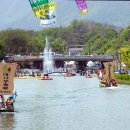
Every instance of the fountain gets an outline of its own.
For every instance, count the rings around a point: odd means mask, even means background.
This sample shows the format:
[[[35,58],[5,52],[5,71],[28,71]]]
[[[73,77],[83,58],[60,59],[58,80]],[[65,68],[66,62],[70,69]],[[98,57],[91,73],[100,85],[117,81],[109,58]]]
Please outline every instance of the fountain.
[[[43,58],[44,58],[43,63],[43,74],[48,74],[46,73],[50,72],[54,70],[53,59],[52,50],[49,44],[48,39],[46,36],[46,43],[43,54],[44,55]]]

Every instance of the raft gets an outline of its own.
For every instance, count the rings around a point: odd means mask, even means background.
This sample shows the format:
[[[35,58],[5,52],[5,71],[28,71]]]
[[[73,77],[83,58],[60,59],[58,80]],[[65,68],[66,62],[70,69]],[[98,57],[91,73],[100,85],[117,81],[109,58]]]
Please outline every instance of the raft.
[[[87,75],[86,78],[92,78],[92,76],[91,75]]]
[[[14,79],[27,79],[27,77],[14,77]]]
[[[65,74],[65,77],[69,77],[76,76],[76,74],[74,73],[69,72]]]
[[[2,109],[4,110],[0,110],[0,114],[2,112],[15,112],[12,110],[8,110]]]
[[[53,78],[40,78],[40,80],[53,80]]]
[[[101,80],[99,86],[102,87],[113,87],[111,86],[117,87],[117,82],[113,79],[112,78],[110,82],[104,81],[106,80]]]

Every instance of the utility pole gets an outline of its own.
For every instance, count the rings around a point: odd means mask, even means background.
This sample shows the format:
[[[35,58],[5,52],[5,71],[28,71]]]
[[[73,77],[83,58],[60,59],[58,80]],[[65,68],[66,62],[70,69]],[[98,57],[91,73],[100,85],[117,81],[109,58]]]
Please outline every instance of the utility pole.
[[[120,66],[119,70],[121,75],[121,53],[120,51],[119,56]]]
[[[89,51],[89,57],[90,55],[90,42],[88,47]]]

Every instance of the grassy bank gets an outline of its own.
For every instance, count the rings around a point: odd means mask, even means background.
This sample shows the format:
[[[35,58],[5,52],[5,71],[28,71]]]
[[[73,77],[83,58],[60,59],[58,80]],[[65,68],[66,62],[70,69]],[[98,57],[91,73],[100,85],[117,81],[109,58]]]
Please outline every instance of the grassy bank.
[[[125,84],[130,85],[130,75],[126,74],[116,74],[115,77],[118,83],[121,84]]]

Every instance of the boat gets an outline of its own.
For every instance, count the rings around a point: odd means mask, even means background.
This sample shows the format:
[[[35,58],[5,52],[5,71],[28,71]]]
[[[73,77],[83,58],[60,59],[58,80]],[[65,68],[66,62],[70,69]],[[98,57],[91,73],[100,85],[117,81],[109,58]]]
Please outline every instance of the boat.
[[[14,112],[14,110],[8,110],[2,109],[4,110],[0,110],[0,114],[2,111],[2,113],[5,112],[7,113],[7,112],[11,113],[9,112]]]
[[[91,75],[90,70],[87,70],[84,75],[86,79],[87,78],[92,78],[92,73]]]
[[[92,75],[91,74],[87,74],[86,77],[87,78],[92,78]]]
[[[53,80],[53,78],[42,78],[39,80]]]
[[[69,77],[76,76],[76,73],[68,72],[65,74],[65,77]]]
[[[110,79],[106,80],[101,80],[99,86],[102,87],[110,87],[114,86],[117,87],[117,81],[116,83],[115,79]]]
[[[41,80],[53,80],[53,78],[46,76],[44,76],[39,79]]]
[[[23,76],[25,77],[14,77],[14,79],[27,79],[27,77]]]
[[[104,74],[102,79],[101,80],[99,84],[100,87],[114,87],[112,86],[117,87],[117,83],[114,76],[113,69],[113,65],[114,67],[113,62],[106,62],[108,63],[103,63],[105,67],[105,74]]]

